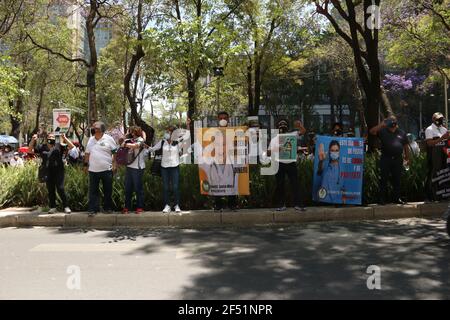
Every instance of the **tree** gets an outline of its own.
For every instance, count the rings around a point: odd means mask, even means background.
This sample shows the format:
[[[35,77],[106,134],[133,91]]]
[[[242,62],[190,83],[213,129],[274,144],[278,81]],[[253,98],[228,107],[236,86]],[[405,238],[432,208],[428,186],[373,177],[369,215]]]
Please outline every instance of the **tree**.
[[[354,61],[361,86],[365,94],[365,103],[366,118],[369,129],[378,123],[378,115],[380,104],[383,106],[383,110],[386,115],[392,112],[389,102],[386,96],[382,91],[380,62],[378,57],[379,33],[378,19],[379,19],[377,8],[379,8],[381,0],[366,0],[360,1],[344,0],[345,6],[339,0],[327,0],[321,1],[315,0],[316,10],[319,14],[327,18],[338,35],[343,38],[348,45],[352,48]],[[369,134],[369,149],[373,150],[375,139]],[[358,13],[362,14],[364,18],[362,23],[358,19]],[[331,11],[330,5],[334,7],[334,12]],[[338,15],[339,19],[334,15]]]

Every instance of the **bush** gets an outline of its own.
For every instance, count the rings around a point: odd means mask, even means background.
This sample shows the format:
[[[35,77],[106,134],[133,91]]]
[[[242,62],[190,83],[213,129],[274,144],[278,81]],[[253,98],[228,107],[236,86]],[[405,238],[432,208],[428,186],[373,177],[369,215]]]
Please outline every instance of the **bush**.
[[[0,207],[19,206],[45,206],[47,202],[47,191],[45,185],[38,182],[37,177],[37,163],[29,162],[23,168],[1,167],[0,172]],[[240,197],[240,206],[249,208],[274,207],[275,185],[275,176],[260,176],[260,167],[255,165],[250,167],[250,196]],[[180,178],[181,207],[188,209],[206,209],[212,207],[212,199],[200,194],[198,174],[198,165],[185,165],[181,167]],[[88,199],[88,176],[81,167],[70,167],[66,167],[65,185],[69,206],[76,211],[82,211],[87,209]],[[424,154],[413,159],[409,171],[404,174],[402,180],[402,195],[409,201],[422,201],[424,196],[424,186],[426,179],[426,158]],[[377,201],[379,192],[378,186],[379,172],[377,155],[368,155],[365,160],[363,194],[363,203],[373,203]],[[145,210],[162,210],[162,182],[160,177],[151,176],[149,163],[148,164],[144,174],[144,184]],[[303,191],[303,197],[306,205],[313,205],[312,196],[313,162],[309,160],[303,160],[298,163],[300,184]],[[120,168],[118,172],[114,177],[113,188],[113,202],[115,210],[120,210],[124,203],[124,178],[125,168]],[[292,203],[289,191],[287,197],[288,203]]]

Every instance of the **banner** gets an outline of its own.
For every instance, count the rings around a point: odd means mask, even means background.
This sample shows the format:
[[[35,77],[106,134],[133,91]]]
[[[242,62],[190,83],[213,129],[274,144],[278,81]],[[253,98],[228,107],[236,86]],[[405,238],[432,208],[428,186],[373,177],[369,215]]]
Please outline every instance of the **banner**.
[[[59,133],[65,133],[69,130],[71,118],[71,111],[67,109],[53,109],[53,132],[57,133],[57,128],[59,128]]]
[[[208,128],[196,128],[196,143],[200,145],[202,153],[199,158],[199,168],[200,190],[201,194],[213,196],[250,195],[249,179],[248,150],[248,139],[245,134],[247,127],[242,126],[240,127]]]
[[[364,143],[362,138],[350,138],[323,136],[317,136],[315,152],[313,182],[313,201],[338,204],[362,204],[362,193],[364,154]]]
[[[431,172],[432,176],[431,185],[433,194],[436,200],[448,200],[450,197],[450,141],[448,140],[437,144],[433,147],[429,147],[428,152],[429,152],[428,157],[429,164],[432,168]]]

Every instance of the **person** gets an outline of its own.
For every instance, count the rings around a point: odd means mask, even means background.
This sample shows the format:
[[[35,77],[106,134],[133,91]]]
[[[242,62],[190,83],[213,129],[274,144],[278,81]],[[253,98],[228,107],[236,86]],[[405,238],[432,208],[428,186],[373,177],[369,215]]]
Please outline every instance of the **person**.
[[[180,154],[182,151],[182,146],[181,144],[186,138],[189,133],[182,137],[176,136],[177,132],[175,126],[169,126],[164,134],[163,139],[158,142],[155,146],[149,148],[149,152],[162,151],[161,168],[161,175],[163,182],[163,195],[164,207],[163,212],[168,213],[172,211],[170,204],[170,192],[174,192],[175,204],[174,208],[175,212],[181,213],[180,202],[179,180],[180,172],[179,166],[180,164]]]
[[[303,125],[302,121],[298,119],[294,121],[294,131],[297,135],[297,143],[298,155],[299,159],[304,159],[306,158],[307,150],[308,150],[305,139],[306,129]]]
[[[337,122],[333,124],[331,132],[331,135],[337,137],[343,137],[344,133],[343,129],[343,125],[339,122]]]
[[[100,121],[96,121],[93,125],[91,129],[92,136],[89,139],[86,147],[85,156],[85,167],[88,168],[89,176],[89,205],[88,212],[90,217],[96,214],[100,211],[99,201],[100,195],[99,186],[101,181],[102,182],[104,194],[104,211],[107,213],[112,213],[112,192],[113,174],[118,169],[115,160],[115,154],[118,148],[117,144],[113,138],[105,133],[106,127],[104,123]]]
[[[18,152],[14,152],[14,156],[13,157],[10,161],[10,166],[13,167],[23,167],[24,165],[23,159],[20,156]]]
[[[279,157],[280,149],[280,138],[277,134],[271,141],[267,151],[267,155],[270,156],[279,163],[278,170],[276,174],[276,192],[275,190],[277,208],[276,211],[286,211],[285,195],[285,177],[288,176],[290,184],[290,189],[293,196],[295,210],[300,211],[305,211],[302,199],[302,195],[298,178],[297,167],[297,159],[282,159]],[[282,135],[288,133],[288,122],[284,119],[280,119],[277,124],[277,128]]]
[[[123,209],[123,214],[128,214],[132,207],[132,199],[133,191],[136,195],[136,214],[139,214],[143,212],[144,204],[144,199],[143,182],[142,182],[145,166],[146,168],[145,160],[148,155],[148,148],[145,148],[145,141],[143,137],[143,131],[139,126],[135,126],[128,128],[132,139],[127,139],[122,143],[122,147],[130,148],[133,152],[133,157],[134,161],[127,165],[125,177],[125,206]]]
[[[37,134],[33,135],[29,145],[29,151],[33,154],[39,154],[42,160],[42,164],[41,166],[44,170],[45,181],[48,192],[49,205],[50,209],[48,213],[52,214],[57,212],[56,205],[56,190],[61,200],[65,214],[70,214],[71,210],[68,205],[64,185],[65,172],[63,160],[63,151],[60,143],[56,143],[56,139],[54,134],[48,134],[47,136],[46,143],[40,144],[35,144],[38,138]],[[68,139],[62,134],[63,140],[68,141]]]
[[[340,166],[339,162],[340,154],[340,143],[336,140],[332,140],[329,145],[328,150],[328,156],[325,153],[323,144],[319,144],[319,157],[318,170],[317,174],[320,179],[319,188],[316,193],[320,199],[326,202],[338,203],[343,200],[343,196],[341,192],[345,192],[343,181],[340,177]],[[323,162],[328,158],[328,162],[325,166]]]
[[[1,154],[0,155],[0,159],[1,163],[5,166],[7,166],[9,165],[11,160],[14,156],[14,151],[13,151],[11,146],[7,144],[7,145],[2,146]]]
[[[375,135],[380,139],[381,145],[381,156],[379,164],[380,170],[380,204],[385,204],[387,200],[388,182],[390,175],[392,179],[394,203],[401,204],[407,203],[400,198],[401,184],[401,177],[404,170],[403,164],[409,165],[409,153],[408,140],[404,131],[399,129],[397,119],[393,114],[386,118],[386,119],[376,126],[370,129],[370,134]]]
[[[428,171],[427,169],[426,192],[427,200],[437,200],[436,191],[433,185],[432,180],[436,173],[447,166],[447,156],[445,152],[446,144],[449,137],[448,129],[444,125],[444,117],[442,113],[437,112],[432,115],[432,123],[425,131],[425,138],[427,149],[427,163]]]
[[[73,165],[77,165],[81,163],[82,163],[82,158],[80,148],[80,143],[78,142],[73,142],[72,146],[69,146],[69,150],[68,148],[66,159],[68,164]]]
[[[415,137],[412,133],[408,133],[407,135],[408,143],[410,150],[410,154],[415,157],[419,156],[420,154],[420,148],[417,142]]]
[[[225,161],[221,164],[214,164],[217,170],[214,170],[218,173],[218,177],[222,172],[222,177],[227,176],[233,183],[231,184],[236,191],[237,192],[238,187],[237,176],[234,172],[232,161]],[[217,114],[218,123],[220,128],[224,128],[228,127],[229,123],[229,115],[226,111],[222,111]],[[235,212],[238,211],[238,195],[229,195],[224,197],[227,199],[228,207],[230,210]],[[225,208],[222,196],[214,196],[214,211],[223,211]],[[223,156],[230,158],[230,155],[226,154]]]

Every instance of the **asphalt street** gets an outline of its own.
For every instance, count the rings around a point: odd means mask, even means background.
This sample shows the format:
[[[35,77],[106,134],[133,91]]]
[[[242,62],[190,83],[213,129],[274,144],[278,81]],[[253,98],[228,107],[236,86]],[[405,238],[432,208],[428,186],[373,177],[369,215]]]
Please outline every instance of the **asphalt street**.
[[[50,228],[0,228],[0,299],[450,299],[450,240],[445,232],[444,220],[438,219],[413,219],[377,221],[314,223],[285,226],[234,228],[179,229],[174,228],[93,230]]]

